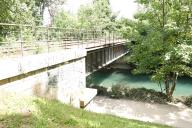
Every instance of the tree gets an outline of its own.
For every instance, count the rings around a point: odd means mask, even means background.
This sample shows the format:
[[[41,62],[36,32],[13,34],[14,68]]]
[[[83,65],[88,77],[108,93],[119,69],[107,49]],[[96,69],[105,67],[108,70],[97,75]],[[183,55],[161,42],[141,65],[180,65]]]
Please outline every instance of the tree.
[[[91,28],[97,28],[103,30],[114,30],[116,25],[116,15],[112,14],[111,8],[110,5],[109,0],[93,0],[93,3],[89,5],[83,6],[81,6],[78,12],[78,18],[80,26],[80,27]]]
[[[1,14],[0,12],[0,22],[5,22],[10,18],[11,10],[10,9],[14,2],[12,1],[14,0],[8,0],[10,1],[5,0],[1,0],[0,3],[0,8],[1,6],[0,10]]]
[[[58,13],[57,13],[54,18],[54,26],[61,28],[77,28],[77,19],[71,14],[67,12],[63,11],[62,11]]]
[[[92,28],[96,27],[96,21],[97,17],[95,15],[94,9],[92,5],[85,5],[87,6],[82,5],[81,7],[80,5],[80,8],[78,12],[78,24],[79,28],[90,29],[94,29]]]
[[[111,21],[112,13],[110,6],[110,4],[109,0],[93,0],[93,6],[95,14],[97,26],[99,26],[102,28],[100,29],[105,29],[109,30],[111,25],[110,26]]]
[[[54,17],[58,10],[58,6],[64,5],[63,4],[67,1],[65,0],[34,0],[35,2],[36,7],[38,8],[38,13],[39,11],[41,18],[42,16],[41,21],[43,18],[43,13],[46,7],[48,8],[49,13],[52,19]]]
[[[0,3],[1,8],[0,11],[1,11],[0,18],[0,22],[5,23],[11,23],[30,24],[30,23],[35,20],[33,20],[32,11],[31,11],[33,7],[33,1],[29,3],[29,1],[25,0],[12,0],[8,1],[6,0],[2,0]]]
[[[134,28],[132,25],[132,30],[128,35],[136,35],[135,42],[137,42],[130,47],[132,51],[131,60],[136,66],[135,73],[146,73],[152,75],[152,80],[159,82],[163,82],[165,86],[166,93],[169,98],[171,98],[175,89],[178,76],[187,75],[192,77],[192,69],[191,65],[192,59],[192,25],[190,20],[192,12],[192,0],[164,0],[156,1],[140,0],[136,1],[143,6],[143,10],[135,16],[136,20]]]
[[[16,0],[4,1],[4,0],[0,2],[1,9],[0,20],[1,23],[6,23],[23,24],[28,24],[32,25],[35,24],[35,18],[33,15],[32,8],[33,10],[34,5],[34,1],[24,0]],[[0,28],[0,40],[2,41],[4,40],[6,36],[8,36],[16,40],[17,37],[18,39],[18,36],[21,30],[21,26],[7,25],[1,25]],[[24,36],[30,37],[28,36],[32,33],[28,31],[31,30],[25,26],[25,31],[23,28],[23,33],[27,35]]]

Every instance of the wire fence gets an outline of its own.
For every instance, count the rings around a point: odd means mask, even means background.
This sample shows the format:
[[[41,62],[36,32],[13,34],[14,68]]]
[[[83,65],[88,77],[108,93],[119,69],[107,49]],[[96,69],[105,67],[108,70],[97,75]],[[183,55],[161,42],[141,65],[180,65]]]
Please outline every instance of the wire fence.
[[[12,24],[0,23],[0,54],[1,58],[10,57],[15,57],[29,55],[38,54],[42,53],[55,51],[77,47],[81,47],[86,48],[94,47],[102,45],[110,44],[119,43],[123,42],[123,39],[121,35],[117,32],[113,32],[97,30],[72,29],[67,29],[52,27],[35,26],[29,25]]]

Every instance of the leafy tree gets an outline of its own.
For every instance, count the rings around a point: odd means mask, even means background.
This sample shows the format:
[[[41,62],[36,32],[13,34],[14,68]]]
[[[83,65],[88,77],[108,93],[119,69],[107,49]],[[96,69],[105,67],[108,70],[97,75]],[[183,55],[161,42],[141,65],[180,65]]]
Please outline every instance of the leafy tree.
[[[96,19],[95,19],[96,21],[94,22],[98,23],[96,25],[101,27],[101,29],[105,29],[109,30],[111,26],[112,10],[111,12],[110,4],[109,0],[93,0],[93,6],[95,14]]]
[[[137,30],[136,29],[137,25],[136,25],[135,21],[133,21],[129,19],[125,18],[122,18],[118,20],[117,23],[116,28],[123,36],[123,37],[128,39],[132,41],[134,41],[138,39],[139,38],[137,33],[135,33],[133,32]]]
[[[58,13],[57,13],[54,18],[54,26],[61,28],[77,28],[77,19],[71,14],[67,12],[63,11],[62,11]]]
[[[129,26],[131,27],[131,32],[130,30],[128,36],[133,35],[137,38],[133,38],[135,43],[130,46],[132,53],[131,58],[132,62],[136,65],[135,73],[143,73],[152,74],[152,80],[159,82],[164,82],[166,92],[167,96],[171,98],[175,89],[178,76],[187,75],[192,77],[192,69],[191,65],[192,59],[192,33],[191,35],[192,27],[191,19],[192,9],[192,0],[162,0],[158,1],[138,0],[136,1],[143,6],[143,10],[136,15],[135,14],[136,22]]]
[[[78,24],[79,28],[83,28],[87,29],[90,28],[94,28],[96,25],[96,18],[93,6],[89,5],[85,5],[87,6],[82,5],[81,7],[80,5],[80,8],[78,12]]]
[[[46,7],[48,8],[49,14],[51,15],[51,19],[52,17],[53,19],[56,14],[58,10],[58,6],[64,5],[63,4],[67,1],[65,0],[35,0],[35,4],[37,8],[36,11],[38,11],[40,13],[41,19],[42,21],[43,17],[43,13]]]
[[[34,18],[32,10],[34,6],[34,1],[24,0],[12,0],[8,1],[1,1],[0,4],[2,10],[0,11],[2,12],[0,15],[0,22],[3,23],[8,23],[25,24],[35,24],[35,18]],[[0,28],[0,39],[1,41],[4,40],[5,36],[9,35],[9,37],[16,39],[20,33],[20,26],[9,26],[1,25]],[[29,36],[29,28],[26,27],[26,28],[23,33],[27,35],[28,34]]]
[[[22,23],[20,24],[28,23],[32,23],[30,22],[35,20],[33,20],[32,11],[31,11],[33,7],[33,0],[29,5],[29,1],[25,0],[14,0],[6,1],[8,0],[3,0],[1,1],[0,2],[0,7],[1,5],[0,12],[1,10],[0,18],[0,22],[5,23],[5,22],[10,23]]]
[[[8,0],[10,1],[5,0],[1,0],[0,3],[0,8],[1,6],[0,10],[1,14],[0,12],[0,22],[6,22],[11,16],[10,17],[11,13],[11,10],[10,9],[12,6],[14,2],[13,0]]]
[[[85,28],[98,28],[104,30],[114,30],[116,26],[116,15],[112,14],[111,8],[110,5],[109,0],[93,0],[93,3],[89,5],[83,6],[80,7],[78,14],[79,26]]]

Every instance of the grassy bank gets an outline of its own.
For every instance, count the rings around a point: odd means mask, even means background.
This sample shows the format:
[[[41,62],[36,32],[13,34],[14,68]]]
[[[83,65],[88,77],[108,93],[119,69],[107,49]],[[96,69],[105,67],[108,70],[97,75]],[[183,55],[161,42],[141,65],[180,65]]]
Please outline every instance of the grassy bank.
[[[45,99],[26,97],[19,97],[15,95],[6,95],[0,97],[0,128],[166,128],[169,126],[165,126],[156,124],[142,122],[138,121],[115,117],[115,116],[99,114],[95,113],[88,112],[81,109],[77,109],[67,105],[60,103],[57,101],[52,101]]]

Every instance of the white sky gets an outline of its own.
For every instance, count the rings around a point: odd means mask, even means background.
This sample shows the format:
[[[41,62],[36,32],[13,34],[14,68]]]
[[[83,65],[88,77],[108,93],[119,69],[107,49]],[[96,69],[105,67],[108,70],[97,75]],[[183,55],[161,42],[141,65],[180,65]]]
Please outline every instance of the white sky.
[[[133,18],[133,14],[136,12],[137,8],[137,4],[133,2],[135,1],[133,0],[110,0],[111,5],[113,13],[114,12],[119,12],[119,16],[122,17],[131,18],[131,19]],[[69,11],[73,13],[76,13],[80,6],[81,5],[87,4],[88,3],[92,1],[93,0],[67,0],[67,1],[63,7],[64,9]]]

